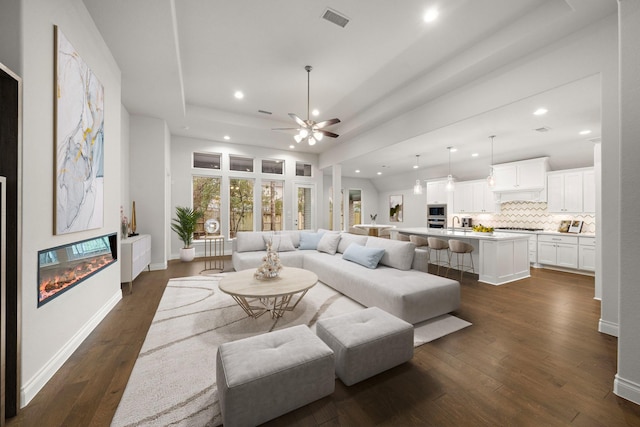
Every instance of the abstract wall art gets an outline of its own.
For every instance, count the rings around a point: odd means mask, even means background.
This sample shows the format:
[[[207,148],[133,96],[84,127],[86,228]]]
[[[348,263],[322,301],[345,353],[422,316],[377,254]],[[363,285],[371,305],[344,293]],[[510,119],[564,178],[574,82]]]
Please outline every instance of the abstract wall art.
[[[104,151],[104,87],[58,27],[54,25],[55,56],[55,181],[54,234],[64,234],[103,227]]]
[[[403,195],[390,195],[389,198],[389,218],[390,222],[403,222]]]

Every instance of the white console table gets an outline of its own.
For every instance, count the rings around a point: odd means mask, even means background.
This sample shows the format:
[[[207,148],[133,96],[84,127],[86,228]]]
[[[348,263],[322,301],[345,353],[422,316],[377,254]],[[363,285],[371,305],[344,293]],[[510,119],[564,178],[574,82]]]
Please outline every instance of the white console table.
[[[151,249],[151,235],[138,235],[121,240],[121,249],[120,253],[121,267],[121,283],[129,282],[129,291],[132,292],[132,281],[147,267],[150,271]]]

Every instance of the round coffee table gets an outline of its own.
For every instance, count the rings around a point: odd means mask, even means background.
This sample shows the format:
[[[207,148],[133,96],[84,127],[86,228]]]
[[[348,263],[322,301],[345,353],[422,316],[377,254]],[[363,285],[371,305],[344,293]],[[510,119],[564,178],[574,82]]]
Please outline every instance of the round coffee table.
[[[292,311],[309,290],[318,282],[317,274],[307,270],[291,267],[284,267],[277,278],[266,280],[259,280],[254,277],[255,269],[251,269],[230,273],[219,282],[219,289],[233,298],[243,309],[249,317],[258,318],[267,312],[271,312],[271,316],[275,321],[270,330],[274,328],[279,318],[283,316],[285,311]],[[291,303],[294,295],[301,293],[292,306]]]

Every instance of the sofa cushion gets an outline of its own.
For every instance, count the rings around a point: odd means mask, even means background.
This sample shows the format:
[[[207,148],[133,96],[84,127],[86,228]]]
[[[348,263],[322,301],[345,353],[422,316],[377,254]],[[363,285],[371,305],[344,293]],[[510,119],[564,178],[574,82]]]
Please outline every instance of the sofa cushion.
[[[364,246],[369,236],[363,235],[356,235],[349,233],[343,232],[341,234],[341,238],[338,245],[337,252],[343,253],[351,243],[355,243],[359,245]]]
[[[266,233],[254,232],[241,232],[236,233],[236,249],[238,252],[261,251],[266,250],[266,245],[263,236]]]
[[[341,235],[337,233],[324,233],[321,238],[317,245],[317,250],[320,252],[324,252],[332,255],[336,253],[338,245],[341,239]]]
[[[366,247],[353,243],[344,251],[342,258],[345,260],[351,261],[371,269],[375,269],[377,267],[378,263],[385,253],[383,248]]]
[[[317,249],[317,246],[324,233],[318,232],[319,233],[305,232],[300,232],[300,240],[299,249]]]
[[[410,242],[399,241],[374,237],[369,237],[366,243],[366,247],[375,248],[381,248],[385,250],[385,252],[380,262],[380,264],[395,268],[401,270],[410,270],[412,264],[416,245]]]
[[[266,234],[262,236],[265,243],[265,247],[267,242],[272,241],[272,249],[278,252],[283,252],[294,251],[295,249],[290,236],[285,234],[285,235],[278,234],[276,235],[268,235]]]

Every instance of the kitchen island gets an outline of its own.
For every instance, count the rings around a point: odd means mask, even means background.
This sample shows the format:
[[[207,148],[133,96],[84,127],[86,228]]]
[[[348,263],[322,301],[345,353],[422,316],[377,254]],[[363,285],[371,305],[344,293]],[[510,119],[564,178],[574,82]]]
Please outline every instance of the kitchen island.
[[[415,227],[411,228],[397,228],[392,231],[406,235],[416,235],[441,238],[446,240],[453,239],[464,241],[473,245],[474,251],[471,255],[473,259],[473,263],[480,282],[496,285],[500,285],[524,278],[530,277],[529,250],[529,235],[521,234],[494,232],[492,234],[478,233],[468,230],[433,229],[425,227]],[[469,258],[465,256],[465,268],[472,267]]]

